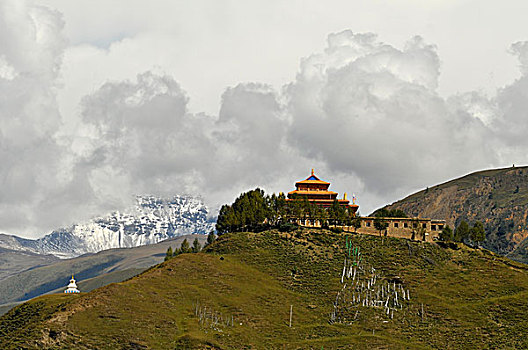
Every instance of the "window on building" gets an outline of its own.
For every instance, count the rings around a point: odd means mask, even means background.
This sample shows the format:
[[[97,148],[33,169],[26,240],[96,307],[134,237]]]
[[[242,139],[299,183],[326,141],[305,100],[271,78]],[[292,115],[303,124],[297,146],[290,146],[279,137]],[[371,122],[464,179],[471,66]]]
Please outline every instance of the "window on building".
[[[370,222],[366,222],[366,226],[369,227],[371,226],[371,223]]]
[[[404,223],[404,228],[408,228],[408,223]]]
[[[431,230],[435,231],[436,229],[436,225],[431,225]]]
[[[394,227],[397,228],[399,227],[399,225],[396,221],[396,223],[394,223]]]
[[[425,224],[424,222],[422,225],[422,229],[423,227],[425,229],[427,226],[426,222]]]
[[[443,229],[443,225],[438,225],[438,230],[442,230]]]

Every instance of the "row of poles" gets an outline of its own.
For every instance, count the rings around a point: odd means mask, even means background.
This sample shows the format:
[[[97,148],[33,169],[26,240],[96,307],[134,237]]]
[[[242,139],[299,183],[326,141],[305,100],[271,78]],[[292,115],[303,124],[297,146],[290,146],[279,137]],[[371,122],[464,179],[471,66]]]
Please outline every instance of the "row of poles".
[[[365,307],[383,309],[385,315],[391,319],[394,317],[394,312],[403,309],[404,303],[410,301],[411,298],[409,289],[405,289],[401,283],[394,281],[386,281],[381,274],[372,266],[365,263],[361,252],[360,247],[353,247],[347,236],[346,245],[346,255],[340,281],[342,285],[341,289],[337,294],[334,304],[334,308],[330,316],[330,323],[352,321],[356,319],[358,315],[360,307]]]
[[[199,324],[203,326],[209,326],[212,328],[216,329],[221,326],[234,326],[234,319],[233,315],[229,316],[226,316],[206,306],[200,305],[199,302],[196,302],[195,307],[195,316],[198,317]]]

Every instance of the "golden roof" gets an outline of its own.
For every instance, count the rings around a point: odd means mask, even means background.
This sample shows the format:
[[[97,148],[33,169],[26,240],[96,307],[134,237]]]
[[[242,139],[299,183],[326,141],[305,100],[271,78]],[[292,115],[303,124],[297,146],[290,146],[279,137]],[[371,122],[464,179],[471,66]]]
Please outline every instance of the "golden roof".
[[[310,176],[306,179],[305,180],[296,182],[296,184],[318,184],[331,185],[329,184],[331,183],[320,180],[317,176],[314,175],[314,169],[312,169],[311,174],[311,176]]]

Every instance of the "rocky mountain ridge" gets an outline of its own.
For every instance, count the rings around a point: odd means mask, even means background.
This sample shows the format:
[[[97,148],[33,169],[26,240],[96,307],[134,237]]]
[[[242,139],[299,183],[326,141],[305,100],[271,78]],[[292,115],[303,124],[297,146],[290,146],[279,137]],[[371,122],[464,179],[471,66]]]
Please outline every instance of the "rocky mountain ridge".
[[[386,207],[388,209],[401,209],[410,216],[445,219],[452,228],[456,227],[462,220],[472,223],[478,220],[484,223],[486,234],[485,247],[500,254],[508,256],[519,261],[528,262],[528,167],[511,167],[507,168],[479,171],[415,193]]]
[[[154,196],[136,196],[136,205],[122,212],[117,211],[70,227],[56,230],[41,238],[34,240],[8,235],[0,235],[0,247],[12,250],[23,251],[42,254],[52,254],[61,258],[69,258],[113,248],[128,248],[157,243],[161,241],[183,235],[194,234],[206,234],[214,229],[214,220],[208,217],[208,209],[201,199],[189,196],[176,196],[168,198],[161,198]]]

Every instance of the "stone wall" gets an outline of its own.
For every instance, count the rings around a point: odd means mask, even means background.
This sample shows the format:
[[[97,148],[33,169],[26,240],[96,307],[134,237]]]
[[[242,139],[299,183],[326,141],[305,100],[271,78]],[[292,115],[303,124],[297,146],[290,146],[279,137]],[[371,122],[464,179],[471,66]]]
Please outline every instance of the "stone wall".
[[[445,220],[438,220],[423,218],[379,218],[389,224],[388,227],[380,233],[374,226],[375,217],[361,217],[361,227],[356,231],[354,227],[344,226],[338,226],[347,232],[356,232],[362,234],[366,234],[391,237],[403,238],[422,241],[432,242],[438,239],[440,233],[446,224]],[[298,224],[304,227],[321,227],[320,220],[313,220],[307,219],[305,220],[297,220]]]
[[[381,236],[385,236],[403,238],[414,240],[418,240],[431,242],[437,239],[440,233],[446,224],[444,220],[437,220],[421,218],[380,218],[388,223],[388,227],[381,232]],[[361,226],[357,231],[358,233],[376,235],[380,235],[379,231],[374,226],[375,217],[361,217]],[[348,227],[345,231],[349,231]]]

